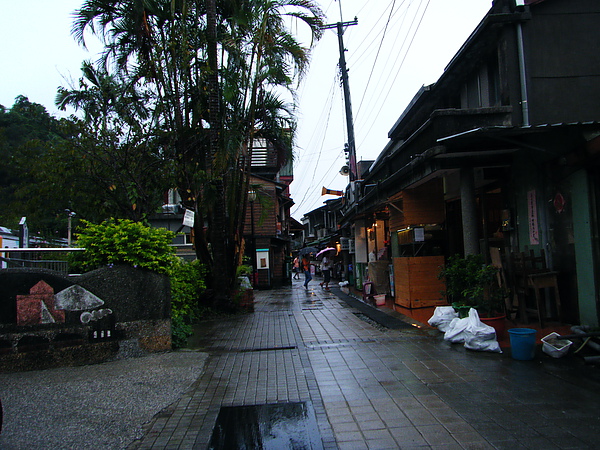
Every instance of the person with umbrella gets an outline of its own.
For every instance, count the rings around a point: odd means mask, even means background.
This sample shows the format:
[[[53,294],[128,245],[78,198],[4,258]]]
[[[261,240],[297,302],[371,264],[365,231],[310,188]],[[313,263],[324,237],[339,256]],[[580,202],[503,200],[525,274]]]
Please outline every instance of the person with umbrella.
[[[305,280],[304,285],[305,289],[308,289],[308,285],[309,283],[312,279],[312,277],[310,269],[310,261],[308,255],[308,253],[304,253],[302,257],[302,260],[301,265],[305,276]]]
[[[322,257],[321,269],[323,274],[324,280],[320,285],[323,288],[329,292],[329,284],[331,279],[332,259],[332,254],[338,250],[330,247],[320,251],[317,255],[317,259],[318,258]]]

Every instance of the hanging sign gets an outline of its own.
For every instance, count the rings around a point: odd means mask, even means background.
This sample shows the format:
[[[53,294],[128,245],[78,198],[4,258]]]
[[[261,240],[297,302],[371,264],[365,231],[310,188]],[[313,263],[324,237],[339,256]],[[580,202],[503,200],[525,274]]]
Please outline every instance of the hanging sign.
[[[346,237],[340,237],[340,243],[341,251],[349,251],[350,249],[350,242],[349,244],[350,239]]]
[[[186,226],[193,228],[194,226],[194,218],[195,214],[194,211],[186,209],[185,212],[183,220],[183,225]]]

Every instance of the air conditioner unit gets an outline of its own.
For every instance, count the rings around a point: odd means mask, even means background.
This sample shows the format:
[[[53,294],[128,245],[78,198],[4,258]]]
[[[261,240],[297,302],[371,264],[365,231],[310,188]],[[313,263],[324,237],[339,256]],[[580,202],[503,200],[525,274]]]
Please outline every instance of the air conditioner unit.
[[[175,214],[180,212],[180,205],[176,204],[166,204],[162,205],[162,213],[169,214]]]

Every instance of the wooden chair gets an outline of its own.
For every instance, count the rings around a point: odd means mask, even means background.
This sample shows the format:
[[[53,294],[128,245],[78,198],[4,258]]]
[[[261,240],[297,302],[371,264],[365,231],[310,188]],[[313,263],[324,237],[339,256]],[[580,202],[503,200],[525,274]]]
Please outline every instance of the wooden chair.
[[[539,324],[543,329],[546,316],[546,299],[541,295],[540,290],[545,289],[552,290],[556,306],[557,313],[559,321],[562,317],[561,312],[560,297],[558,288],[557,277],[558,273],[547,268],[544,250],[541,250],[539,256],[535,256],[533,249],[528,253],[523,252],[511,254],[511,262],[515,295],[517,299],[520,319],[525,323],[529,323],[529,314],[531,313],[538,316]],[[532,289],[534,293],[535,305],[528,305],[527,300],[528,294]]]
[[[508,281],[508,275],[505,269],[505,263],[503,262],[503,258],[501,254],[501,249],[496,247],[490,247],[489,252],[490,250],[491,265],[498,269],[496,276],[498,285],[501,290],[506,293],[504,300],[505,302],[505,310],[507,318],[511,320],[515,318],[518,311],[517,304],[515,304]]]

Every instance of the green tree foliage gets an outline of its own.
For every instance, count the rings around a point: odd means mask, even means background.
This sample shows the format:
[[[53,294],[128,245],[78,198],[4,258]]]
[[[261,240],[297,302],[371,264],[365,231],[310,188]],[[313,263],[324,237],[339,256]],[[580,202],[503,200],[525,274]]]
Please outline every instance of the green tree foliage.
[[[36,186],[38,182],[34,167],[40,160],[45,159],[52,148],[63,140],[60,130],[59,121],[53,118],[42,105],[31,103],[25,96],[19,96],[10,110],[0,105],[0,158],[3,162],[0,166],[0,223],[4,226],[16,228],[21,217],[26,216],[32,229],[43,232],[51,237],[61,228],[66,235],[66,215],[60,215],[59,211],[67,206],[61,202],[56,195],[41,202],[37,189],[31,189],[34,195],[27,195],[25,188]]]
[[[199,304],[199,300],[206,289],[205,276],[206,278],[206,271],[203,265],[198,261],[186,262],[180,259],[172,267],[170,271],[171,289],[171,297],[172,341],[175,348],[185,347],[187,339],[192,333],[192,324],[202,317],[202,310]]]
[[[93,203],[80,202],[82,216],[91,220],[106,217],[120,217],[138,221],[143,220],[158,210],[164,194],[172,184],[172,169],[159,141],[153,134],[153,124],[147,120],[148,109],[143,106],[146,99],[144,94],[127,80],[89,62],[84,62],[82,68],[83,75],[77,89],[60,88],[56,98],[57,107],[64,110],[69,106],[84,113],[84,121],[73,118],[68,122],[70,128],[68,146],[53,156],[60,159],[61,155],[68,155],[67,159],[62,158],[67,165],[72,164],[77,172],[76,177],[80,180],[85,193],[96,197]]]
[[[84,77],[81,81],[82,98],[67,95],[66,91],[61,91],[63,104],[71,104],[77,108],[92,108],[84,114],[90,120],[82,120],[75,118],[57,120],[49,115],[43,106],[31,103],[24,97],[19,97],[11,109],[0,108],[0,155],[4,163],[0,166],[0,224],[17,229],[20,217],[26,216],[31,229],[48,238],[67,236],[67,209],[76,212],[75,220],[82,219],[98,222],[110,217],[123,218],[140,221],[157,211],[162,203],[164,193],[172,184],[172,172],[169,161],[164,158],[161,148],[146,127],[141,126],[143,115],[133,114],[130,108],[112,106],[126,104],[132,100],[107,101],[105,106],[100,109],[88,105],[100,102],[100,95],[91,95],[95,85]],[[105,73],[91,75],[92,67],[84,63],[85,73],[97,83],[99,79],[110,78],[112,87],[117,91],[116,82]],[[113,98],[115,93],[105,95]]]
[[[202,309],[199,304],[199,300],[206,287],[205,281],[206,271],[199,261],[186,262],[176,257],[170,244],[174,234],[166,229],[151,228],[140,223],[125,219],[111,219],[98,224],[84,222],[83,227],[77,235],[77,242],[85,251],[74,254],[72,264],[80,267],[82,271],[92,270],[103,266],[115,264],[124,264],[165,274],[169,276],[171,287],[171,311],[173,344],[175,348],[185,346],[187,339],[192,334],[192,324],[201,317]]]
[[[110,219],[98,224],[83,221],[84,226],[76,236],[78,246],[85,248],[86,251],[75,253],[76,261],[83,271],[88,271],[107,265],[118,264],[124,264],[170,275],[173,266],[177,261],[174,248],[170,245],[175,233],[163,228],[152,228],[141,223],[125,219]]]
[[[145,111],[139,122],[151,124],[152,144],[166,160],[172,162],[173,186],[180,191],[185,207],[196,211],[195,235],[197,256],[209,268],[211,284],[227,294],[233,287],[236,266],[241,262],[241,238],[248,186],[248,177],[254,138],[262,137],[291,153],[295,121],[292,108],[279,93],[292,89],[293,82],[304,70],[308,61],[308,49],[299,44],[287,27],[289,17],[307,25],[312,37],[319,38],[323,13],[312,0],[230,0],[225,1],[99,0],[85,3],[75,16],[74,35],[82,44],[85,30],[89,30],[104,38],[103,67],[113,67],[116,75],[104,80],[102,71],[96,70],[97,77],[89,72],[87,93],[81,89],[62,92],[61,104],[87,102],[86,95],[111,93],[126,98],[144,98]],[[105,102],[95,102],[99,111],[112,102],[112,96]],[[117,85],[127,85],[127,90],[113,88],[119,79],[128,81]],[[94,126],[110,128],[106,121],[96,121]],[[89,105],[84,111],[88,114],[95,112]]]

